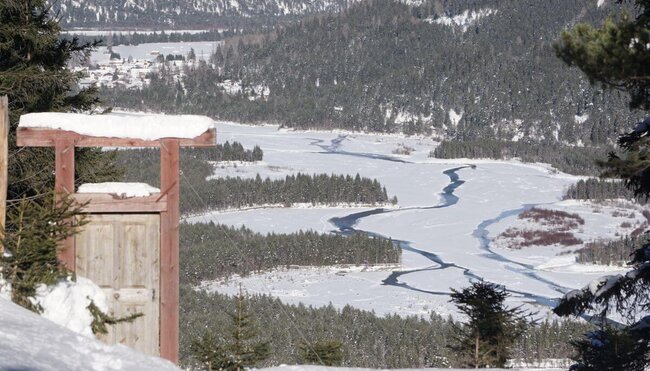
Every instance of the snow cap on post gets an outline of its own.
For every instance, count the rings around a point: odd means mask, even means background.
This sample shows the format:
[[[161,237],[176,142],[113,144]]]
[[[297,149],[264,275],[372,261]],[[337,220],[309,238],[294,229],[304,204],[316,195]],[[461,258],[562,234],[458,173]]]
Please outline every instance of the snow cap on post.
[[[158,147],[160,139],[180,139],[180,146],[214,146],[216,137],[213,120],[207,116],[189,115],[173,115],[117,112],[93,115],[76,113],[64,113],[49,112],[45,113],[32,113],[21,116],[18,131],[18,146],[52,146],[53,141],[65,136],[75,141],[75,146],[80,147],[135,147],[139,146],[148,147]]]

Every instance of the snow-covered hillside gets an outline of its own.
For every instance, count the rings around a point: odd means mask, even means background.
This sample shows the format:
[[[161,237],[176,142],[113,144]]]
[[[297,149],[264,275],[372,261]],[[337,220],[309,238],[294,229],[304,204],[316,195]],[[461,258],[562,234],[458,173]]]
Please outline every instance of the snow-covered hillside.
[[[126,370],[150,371],[179,370],[176,366],[162,359],[145,355],[122,345],[109,346],[89,337],[74,332],[56,324],[5,299],[0,297],[0,357],[0,370],[24,370],[52,371],[66,370],[93,371]]]

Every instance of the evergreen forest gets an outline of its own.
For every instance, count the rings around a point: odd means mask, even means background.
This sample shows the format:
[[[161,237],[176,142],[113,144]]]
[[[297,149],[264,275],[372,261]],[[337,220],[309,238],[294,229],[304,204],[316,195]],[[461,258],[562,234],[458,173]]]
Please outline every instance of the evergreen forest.
[[[576,22],[600,22],[610,13],[587,0],[516,1],[496,0],[474,1],[470,0],[425,2],[420,6],[410,6],[396,1],[374,0],[360,2],[337,14],[324,14],[277,28],[260,36],[237,38],[220,45],[210,63],[187,70],[181,84],[163,71],[143,90],[112,90],[103,92],[104,97],[115,106],[134,109],[151,109],[174,113],[201,113],[217,118],[251,123],[270,122],[297,128],[338,128],[379,132],[433,133],[452,140],[501,139],[525,138],[536,143],[554,142],[595,146],[610,145],[636,114],[630,112],[624,94],[617,91],[602,91],[590,86],[588,79],[564,64],[555,56],[553,45],[565,27]],[[219,83],[226,80],[241,81],[243,86],[266,86],[270,95],[227,94]],[[439,19],[460,14],[467,9],[484,12],[484,16],[467,27],[443,24]]]
[[[602,171],[595,159],[604,159],[610,149],[609,147],[584,147],[570,146],[559,143],[538,143],[482,139],[463,141],[458,140],[450,141],[443,141],[430,153],[430,157],[446,159],[459,158],[479,159],[483,158],[508,160],[516,158],[524,162],[537,162],[546,163],[563,172],[579,175],[599,175]]]
[[[574,184],[570,185],[562,199],[594,200],[599,201],[619,199],[633,200],[638,203],[643,204],[648,204],[648,198],[643,195],[635,195],[634,191],[627,189],[623,181],[614,179],[608,179],[590,178],[585,180],[581,179]]]
[[[272,234],[262,235],[244,227],[238,228],[210,223],[182,224],[180,237],[182,269],[182,281],[196,285],[202,281],[223,279],[235,274],[242,275],[269,270],[275,268],[286,268],[292,266],[320,266],[398,264],[401,260],[401,249],[398,244],[389,239],[370,237],[364,234],[345,236],[334,234],[322,234],[312,231],[302,231],[290,234]]]
[[[333,340],[342,342],[343,358],[342,365],[347,367],[394,368],[452,367],[459,364],[456,352],[450,347],[453,343],[453,335],[459,323],[432,313],[429,317],[389,315],[383,317],[347,306],[340,310],[330,306],[315,308],[302,305],[284,305],[279,299],[264,295],[252,295],[247,301],[248,310],[256,324],[258,338],[269,343],[270,357],[259,366],[300,363],[300,347],[306,345]],[[186,284],[181,286],[181,346],[182,364],[188,366],[196,364],[189,347],[193,341],[208,332],[223,338],[230,337],[223,325],[229,322],[228,313],[233,313],[236,299],[219,293],[209,293],[194,289]],[[533,362],[542,360],[567,358],[574,353],[569,342],[581,336],[593,326],[582,322],[565,320],[561,321],[553,320],[531,326],[512,348],[512,359]]]
[[[53,12],[61,15],[60,22],[64,27],[69,28],[140,29],[144,28],[159,29],[217,29],[268,28],[289,22],[311,14],[326,12],[335,12],[358,0],[163,0],[60,0],[52,2]]]
[[[580,249],[575,252],[577,256],[576,261],[580,263],[595,264],[613,266],[611,265],[625,266],[631,261],[634,251],[643,246],[648,240],[647,236],[639,235],[634,236],[626,236],[621,239],[606,241],[596,241],[587,243]]]

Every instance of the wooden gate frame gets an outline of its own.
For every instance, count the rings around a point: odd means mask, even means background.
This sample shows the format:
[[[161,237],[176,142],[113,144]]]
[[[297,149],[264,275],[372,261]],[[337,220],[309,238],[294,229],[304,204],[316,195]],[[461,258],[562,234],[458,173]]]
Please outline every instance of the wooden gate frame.
[[[177,364],[179,359],[179,230],[180,226],[179,151],[181,146],[203,147],[214,146],[216,142],[216,131],[213,127],[195,138],[164,138],[157,140],[147,140],[131,138],[96,137],[63,130],[19,127],[17,131],[17,146],[54,147],[55,153],[55,193],[60,194],[68,194],[81,203],[88,203],[83,211],[91,213],[140,213],[161,213],[160,232],[161,242],[160,255],[160,356]],[[74,147],[160,147],[160,186],[161,192],[147,197],[122,199],[110,194],[75,194],[75,160]],[[75,245],[74,236],[64,241],[59,254],[59,261],[70,271],[75,272]]]

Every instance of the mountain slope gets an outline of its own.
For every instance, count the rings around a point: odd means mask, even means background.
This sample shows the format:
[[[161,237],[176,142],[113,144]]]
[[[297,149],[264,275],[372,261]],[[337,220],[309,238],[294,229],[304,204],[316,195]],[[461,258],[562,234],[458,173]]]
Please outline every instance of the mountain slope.
[[[164,75],[144,91],[110,94],[118,106],[161,109],[174,112],[201,112],[220,118],[244,121],[272,121],[295,127],[339,128],[387,132],[438,132],[448,138],[464,140],[482,138],[560,142],[570,144],[610,142],[634,120],[621,94],[592,88],[579,71],[565,66],[555,55],[553,46],[563,29],[578,22],[601,22],[608,14],[608,7],[597,7],[596,0],[518,0],[476,0],[434,1],[415,7],[387,0],[361,2],[336,15],[320,16],[282,27],[255,43],[233,42],[219,49],[213,61],[217,67],[204,66],[188,72],[181,88]],[[232,96],[218,83],[227,79],[243,81],[243,86],[268,86],[269,96]]]
[[[297,16],[320,12],[334,12],[344,8],[355,0],[162,0],[61,0],[54,3],[55,8],[61,10],[61,22],[64,27],[100,27],[109,28],[132,27],[150,27],[154,28],[193,27],[207,28],[264,23],[264,20],[280,17]]]

